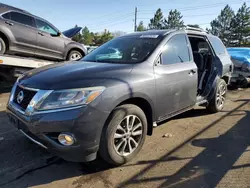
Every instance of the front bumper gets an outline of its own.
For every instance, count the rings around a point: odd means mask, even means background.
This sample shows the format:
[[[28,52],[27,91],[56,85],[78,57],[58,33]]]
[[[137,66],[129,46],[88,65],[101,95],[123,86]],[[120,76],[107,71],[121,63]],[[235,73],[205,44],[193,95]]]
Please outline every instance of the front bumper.
[[[7,109],[7,113],[12,123],[17,128],[27,137],[32,141],[56,155],[68,161],[80,162],[84,162],[94,160],[96,157],[97,152],[99,148],[99,143],[103,126],[109,114],[105,112],[100,111],[93,107],[89,106],[85,106],[80,108],[57,112],[45,113],[39,114],[35,114],[31,116],[27,116],[14,108],[13,109],[13,105],[8,105]],[[74,135],[76,142],[71,146],[64,146],[57,141],[57,137],[54,135],[59,135],[59,133],[70,133]]]

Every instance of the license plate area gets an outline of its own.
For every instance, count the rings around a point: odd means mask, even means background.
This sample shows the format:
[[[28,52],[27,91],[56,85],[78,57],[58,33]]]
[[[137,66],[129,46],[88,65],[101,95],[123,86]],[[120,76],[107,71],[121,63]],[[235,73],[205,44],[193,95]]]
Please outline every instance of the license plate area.
[[[13,126],[20,130],[24,130],[22,131],[27,132],[28,131],[27,127],[24,123],[14,116],[9,114],[9,121],[10,121],[12,125],[15,125]]]
[[[19,120],[15,117],[9,114],[8,116],[9,118],[10,123],[15,126],[15,127],[19,129]]]

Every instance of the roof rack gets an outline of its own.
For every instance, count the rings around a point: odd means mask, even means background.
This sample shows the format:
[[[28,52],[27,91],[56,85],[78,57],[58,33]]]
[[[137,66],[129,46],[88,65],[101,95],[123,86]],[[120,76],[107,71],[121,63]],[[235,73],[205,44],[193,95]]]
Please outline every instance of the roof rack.
[[[187,30],[197,31],[202,32],[207,32],[201,28],[192,27],[188,26],[183,27]]]

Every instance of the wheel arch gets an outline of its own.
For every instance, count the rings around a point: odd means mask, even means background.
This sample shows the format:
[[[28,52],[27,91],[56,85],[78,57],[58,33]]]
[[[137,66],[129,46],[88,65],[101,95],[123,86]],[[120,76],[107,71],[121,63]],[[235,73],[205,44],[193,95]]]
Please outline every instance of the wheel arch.
[[[126,104],[132,104],[137,106],[142,109],[145,114],[147,119],[148,127],[147,135],[152,135],[153,133],[153,129],[154,113],[152,104],[146,98],[142,97],[130,97],[132,98],[128,98],[124,99],[117,104],[116,105],[114,108],[114,109],[119,106]],[[109,118],[108,119],[109,121]]]
[[[74,50],[79,52],[83,55],[81,56],[84,57],[86,55],[84,51],[82,49],[75,47],[71,48],[67,51],[65,58],[66,59],[67,59],[70,53]]]
[[[0,30],[0,37],[4,40],[6,47],[6,51],[10,50],[9,49],[10,41],[6,34]]]
[[[224,75],[220,78],[223,79],[228,85],[230,81],[230,76],[226,75]]]

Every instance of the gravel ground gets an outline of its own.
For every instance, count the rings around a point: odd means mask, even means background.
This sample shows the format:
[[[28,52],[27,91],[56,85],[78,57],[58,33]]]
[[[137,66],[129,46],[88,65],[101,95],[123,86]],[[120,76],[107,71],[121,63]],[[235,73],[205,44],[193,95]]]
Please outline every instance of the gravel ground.
[[[5,112],[5,108],[8,98],[8,93],[0,94],[0,187],[16,187],[20,188],[25,187],[74,187],[78,188],[83,187],[92,187],[96,188],[103,187],[151,187],[184,187],[186,188],[201,187],[205,188],[210,187],[250,187],[250,144],[250,89],[249,89],[228,92],[228,98],[224,111],[216,114],[207,114],[203,108],[197,108],[163,123],[155,129],[153,136],[147,138],[143,149],[133,161],[123,166],[115,168],[111,168],[107,166],[100,160],[85,164],[67,162],[53,156],[29,141],[16,130],[8,121]]]

